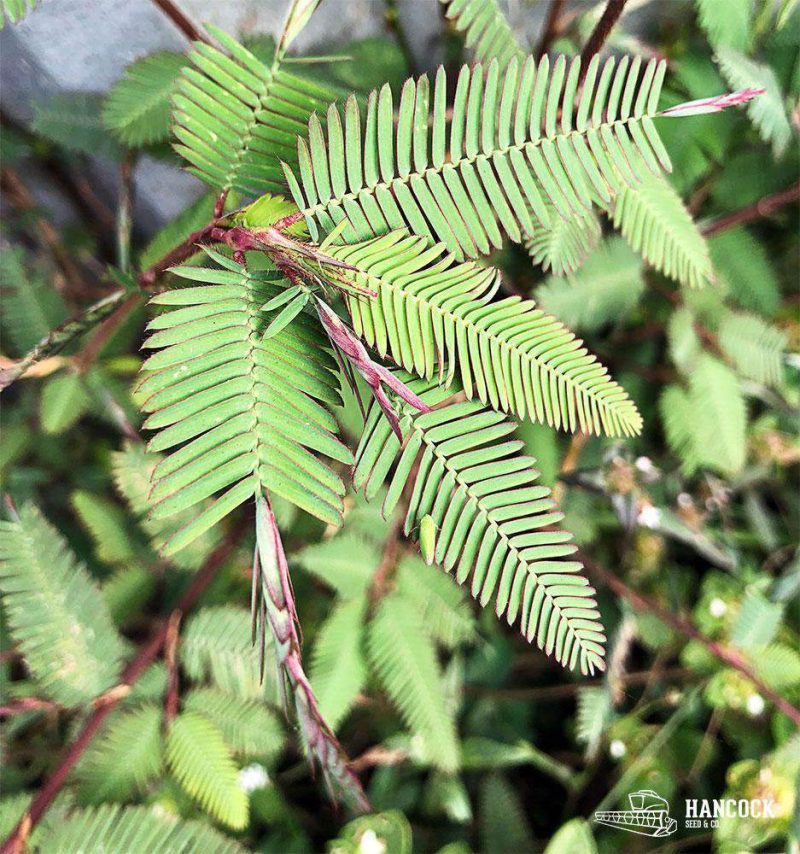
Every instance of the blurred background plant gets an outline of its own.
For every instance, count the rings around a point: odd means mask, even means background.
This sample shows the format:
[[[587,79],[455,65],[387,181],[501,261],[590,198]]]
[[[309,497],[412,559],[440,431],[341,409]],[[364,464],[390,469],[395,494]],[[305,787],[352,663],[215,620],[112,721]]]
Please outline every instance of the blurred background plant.
[[[292,570],[310,674],[321,708],[363,780],[375,813],[356,819],[329,806],[279,711],[275,677],[261,681],[250,626],[251,519],[217,524],[177,557],[163,558],[158,548],[185,521],[148,518],[149,476],[159,457],[145,451],[132,390],[146,315],[132,273],[154,269],[171,249],[212,218],[217,193],[207,193],[160,230],[133,216],[137,169],[146,158],[177,170],[183,161],[170,147],[170,101],[187,58],[164,51],[136,60],[105,96],[64,94],[36,103],[28,127],[2,115],[2,367],[8,380],[41,338],[100,299],[70,344],[37,362],[3,392],[2,484],[8,519],[0,533],[2,740],[0,839],[26,814],[32,821],[11,842],[37,850],[498,851],[584,852],[652,849],[644,840],[589,821],[594,810],[624,807],[629,792],[651,788],[670,801],[679,820],[683,798],[771,797],[781,806],[778,820],[724,819],[718,828],[679,829],[662,850],[797,850],[800,833],[800,650],[798,367],[800,10],[793,0],[572,3],[544,0],[501,8],[483,0],[457,0],[443,6],[439,47],[449,71],[474,58],[507,62],[524,51],[576,54],[598,39],[597,49],[668,58],[664,106],[755,85],[767,91],[743,109],[658,126],[675,167],[668,182],[646,178],[644,188],[493,256],[514,294],[529,295],[580,335],[630,393],[645,419],[642,435],[625,441],[560,433],[524,422],[517,431],[559,501],[597,594],[609,642],[608,671],[599,679],[569,674],[471,599],[400,537],[402,521],[348,493],[343,527],[336,531],[282,500],[273,502]],[[395,3],[385,3],[386,34],[330,48],[337,54],[293,67],[303,80],[361,94],[421,71]],[[118,194],[105,198],[82,179],[87,158],[117,165]],[[354,397],[338,411],[343,433],[355,446],[363,424]],[[45,5],[1,0],[5,22],[49,12]],[[275,55],[271,38],[249,34],[244,42],[262,62]],[[201,33],[172,3],[158,3],[190,39]],[[82,214],[67,220],[42,188],[49,184]],[[529,43],[526,22],[534,13],[545,20]],[[248,189],[234,186],[225,203],[235,209]]]

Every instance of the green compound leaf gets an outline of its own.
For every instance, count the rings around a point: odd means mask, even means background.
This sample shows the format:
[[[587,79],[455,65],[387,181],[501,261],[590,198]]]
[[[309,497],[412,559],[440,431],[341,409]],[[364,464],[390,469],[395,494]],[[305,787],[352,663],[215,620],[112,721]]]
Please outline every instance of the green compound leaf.
[[[164,141],[169,137],[170,125],[171,99],[179,76],[187,60],[181,53],[160,52],[145,57],[129,65],[110,91],[104,104],[102,116],[105,126],[115,134],[123,144],[133,147]]]
[[[11,635],[19,646],[29,670],[48,696],[62,705],[73,706],[89,703],[117,683],[124,651],[123,645],[99,592],[82,565],[78,563],[62,537],[34,505],[24,505],[12,521],[0,521],[0,585]]]
[[[430,515],[439,530],[434,559],[461,584],[470,579],[471,594],[484,606],[494,599],[496,613],[512,623],[519,619],[522,633],[565,666],[589,673],[604,669],[604,636],[593,596],[594,590],[580,573],[581,563],[569,559],[576,549],[569,534],[552,528],[561,520],[547,487],[536,484],[538,477],[531,458],[516,456],[522,443],[508,439],[515,425],[471,402],[452,405],[405,420],[403,449],[376,407],[370,411],[356,459],[354,486],[374,496],[386,478],[389,484],[382,510],[387,517],[394,509],[419,455],[419,462],[404,524],[407,535],[417,530],[422,517]],[[449,394],[428,381],[413,381],[408,384],[430,407],[442,402]]]

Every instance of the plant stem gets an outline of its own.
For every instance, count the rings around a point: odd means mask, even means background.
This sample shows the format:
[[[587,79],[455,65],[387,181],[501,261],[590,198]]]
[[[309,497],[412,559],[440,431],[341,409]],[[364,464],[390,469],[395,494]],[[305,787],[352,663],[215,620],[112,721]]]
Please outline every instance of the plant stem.
[[[407,69],[410,74],[414,74],[416,67],[416,62],[403,26],[399,16],[396,0],[385,0],[384,7],[384,19],[388,30],[394,35],[400,49],[405,59]]]
[[[123,671],[118,685],[94,702],[95,707],[79,734],[62,758],[59,764],[37,793],[27,811],[0,848],[0,854],[20,854],[31,831],[38,823],[64,785],[72,769],[90,744],[105,720],[123,697],[127,696],[131,687],[156,658],[167,640],[172,617],[171,615],[160,623],[148,641],[142,646],[137,655]],[[243,518],[234,527],[222,543],[213,551],[181,597],[172,613],[182,614],[191,609],[214,578],[217,572],[234,550],[249,523]]]
[[[550,0],[547,16],[539,43],[536,50],[536,55],[537,59],[541,59],[547,52],[556,38],[561,32],[561,16],[565,4],[565,0]]]
[[[179,264],[194,254],[197,250],[197,245],[205,243],[209,240],[212,230],[216,227],[217,223],[216,219],[207,225],[191,234],[181,243],[139,275],[139,283],[142,288],[148,288],[153,286],[158,277],[172,266]]]
[[[605,10],[596,25],[581,53],[581,67],[578,85],[582,84],[588,69],[589,62],[595,54],[599,53],[622,13],[627,0],[608,0]]]
[[[631,603],[636,610],[649,612],[675,631],[699,643],[713,656],[725,665],[738,671],[756,686],[760,693],[767,698],[800,729],[800,710],[765,683],[741,653],[737,650],[705,637],[689,618],[672,613],[653,600],[631,589],[619,578],[580,551],[579,558],[584,564],[588,572],[604,583],[612,592]]]
[[[123,273],[129,272],[130,264],[130,252],[132,221],[133,191],[133,175],[136,157],[134,153],[129,151],[125,155],[120,168],[120,189],[116,222],[117,248],[117,265]]]
[[[177,651],[182,612],[176,609],[168,618],[167,632],[164,645],[164,657],[168,673],[166,697],[164,707],[166,725],[168,728],[177,715],[179,704],[179,680],[177,656]]]
[[[92,305],[77,317],[69,320],[52,330],[21,359],[8,368],[0,370],[0,390],[4,389],[25,373],[31,366],[56,353],[95,325],[126,305],[131,299],[138,300],[137,296],[130,297],[125,303],[120,304],[126,292],[122,289],[105,297]]]
[[[113,313],[104,319],[87,345],[78,356],[76,360],[80,369],[84,371],[91,366],[104,346],[112,335],[124,322],[130,313],[139,303],[141,296],[137,293],[131,293],[128,298],[117,307]]]
[[[800,182],[799,182],[783,190],[763,198],[751,205],[721,217],[701,228],[701,232],[707,237],[728,229],[770,216],[774,212],[784,206],[800,200]]]
[[[190,41],[198,41],[210,43],[209,39],[203,32],[181,8],[171,0],[151,0]]]
[[[65,278],[71,296],[89,293],[89,288],[83,283],[83,277],[53,225],[43,216],[38,213],[36,202],[23,181],[15,171],[5,167],[0,174],[0,185],[7,195],[8,199],[14,207],[22,213],[33,214],[36,234],[49,250]]]

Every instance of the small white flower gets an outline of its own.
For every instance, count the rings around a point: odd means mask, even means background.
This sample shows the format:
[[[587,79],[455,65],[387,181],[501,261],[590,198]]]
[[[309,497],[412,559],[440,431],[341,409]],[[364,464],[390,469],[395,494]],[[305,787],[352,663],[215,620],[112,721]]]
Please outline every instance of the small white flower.
[[[359,854],[384,854],[387,850],[387,846],[384,840],[378,837],[374,830],[368,829],[363,833],[359,842],[358,849]]]
[[[627,751],[627,745],[621,740],[615,739],[611,741],[609,748],[609,753],[612,758],[616,759],[620,759],[626,755]]]
[[[267,787],[270,781],[267,771],[262,765],[255,763],[245,767],[240,770],[238,777],[240,788],[248,794],[256,790]]]
[[[765,702],[763,698],[760,694],[754,693],[747,698],[746,707],[748,714],[752,717],[757,717],[761,715],[765,707]]]
[[[725,601],[718,597],[714,597],[709,604],[708,609],[711,616],[718,619],[723,617],[727,613],[728,607]]]
[[[652,505],[646,505],[639,513],[637,519],[639,525],[649,528],[655,528],[660,524],[661,518],[661,511],[656,507]]]
[[[652,461],[649,457],[641,456],[636,459],[635,464],[635,468],[644,474],[648,473],[652,471],[654,467]]]

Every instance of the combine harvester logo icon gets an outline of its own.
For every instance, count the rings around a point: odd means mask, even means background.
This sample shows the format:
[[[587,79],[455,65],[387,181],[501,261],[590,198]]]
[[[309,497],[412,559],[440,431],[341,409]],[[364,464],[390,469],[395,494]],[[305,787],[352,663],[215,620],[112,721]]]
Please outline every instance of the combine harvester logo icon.
[[[669,803],[652,790],[640,790],[628,796],[631,810],[621,810],[599,811],[594,814],[595,822],[641,835],[653,837],[662,837],[672,835],[677,828],[677,821],[669,816]]]

